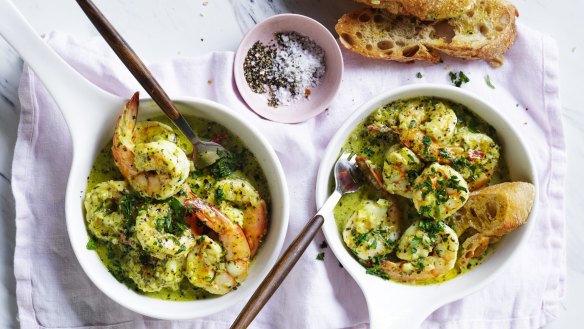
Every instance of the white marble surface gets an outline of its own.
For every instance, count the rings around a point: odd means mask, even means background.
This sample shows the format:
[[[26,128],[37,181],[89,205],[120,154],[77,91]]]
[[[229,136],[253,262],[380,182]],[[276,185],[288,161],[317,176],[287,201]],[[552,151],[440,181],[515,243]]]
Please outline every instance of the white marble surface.
[[[330,28],[343,11],[353,5],[349,0],[180,0],[167,1],[147,0],[130,0],[114,1],[96,0],[96,3],[143,59],[149,63],[176,56],[189,56],[216,50],[235,50],[242,36],[255,22],[276,13],[293,12],[311,16]],[[584,109],[581,105],[582,81],[584,74],[584,38],[581,32],[584,28],[584,20],[580,17],[584,9],[584,0],[513,0],[521,14],[519,19],[522,23],[549,34],[557,40],[560,50],[562,107],[568,148],[568,176],[566,190],[568,285],[564,308],[558,320],[546,327],[551,329],[566,328],[582,328],[580,311],[584,305],[584,259],[581,252],[584,248],[584,222],[580,218],[584,210],[580,188],[584,180],[584,172],[579,168],[584,161]],[[22,64],[17,54],[0,38],[0,242],[0,328],[17,328],[14,278],[12,260],[14,248],[14,203],[10,186],[12,159],[19,113],[17,86]],[[82,40],[97,34],[74,2],[67,0],[12,0],[39,33],[54,31],[64,31]]]

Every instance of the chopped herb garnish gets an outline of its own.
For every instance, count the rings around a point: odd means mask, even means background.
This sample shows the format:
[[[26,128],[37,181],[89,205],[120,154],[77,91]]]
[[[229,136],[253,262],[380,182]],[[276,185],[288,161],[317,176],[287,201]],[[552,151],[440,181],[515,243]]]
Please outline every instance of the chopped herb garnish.
[[[416,77],[419,79],[421,79],[423,76],[421,72],[417,72]]]
[[[119,203],[119,208],[122,212],[124,216],[128,221],[128,227],[134,226],[135,218],[139,210],[141,210],[143,206],[147,203],[147,199],[143,197],[137,192],[132,192],[127,194],[126,194],[121,197]]]
[[[426,153],[428,153],[428,150],[432,142],[431,138],[426,135],[424,135],[422,139],[424,146],[425,146],[424,151]]]
[[[322,261],[324,261],[325,253],[323,252],[321,252],[317,254],[316,259]]]
[[[225,194],[222,188],[217,188],[215,192],[215,200],[216,202],[220,202],[225,200]]]
[[[495,87],[492,83],[490,79],[490,76],[489,75],[485,75],[485,81],[488,86],[492,89],[495,89]]]
[[[465,72],[459,71],[458,73],[450,71],[449,74],[450,79],[453,84],[457,87],[462,87],[460,86],[464,83],[467,83],[471,80],[463,73]]]
[[[175,253],[175,255],[179,254],[184,251],[186,250],[186,249],[185,245],[181,244],[179,248]]]
[[[390,279],[389,278],[385,273],[382,268],[381,263],[383,260],[381,256],[378,256],[370,258],[370,265],[371,267],[366,268],[366,274],[374,275],[386,280]]]
[[[90,238],[87,243],[86,245],[86,249],[89,250],[96,250],[96,246],[94,240]]]
[[[165,218],[159,218],[157,219],[156,220],[156,228],[158,232],[163,232],[165,223]]]
[[[414,247],[418,245],[422,240],[422,238],[417,236],[415,236],[410,243],[411,246]]]
[[[213,164],[209,168],[210,172],[213,177],[217,179],[222,178],[228,176],[235,171],[241,168],[243,164],[243,162],[241,158],[242,154],[236,154],[229,152],[219,152],[218,154],[220,158]]]
[[[320,243],[320,248],[321,248],[323,249],[328,247],[328,246],[327,242],[323,240],[321,244]]]

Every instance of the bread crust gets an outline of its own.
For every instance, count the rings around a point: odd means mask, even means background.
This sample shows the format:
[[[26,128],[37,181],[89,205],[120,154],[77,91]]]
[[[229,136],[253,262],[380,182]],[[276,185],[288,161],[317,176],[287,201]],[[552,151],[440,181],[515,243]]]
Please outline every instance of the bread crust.
[[[462,218],[467,222],[469,226],[485,236],[500,237],[512,231],[526,222],[533,205],[535,197],[535,188],[533,184],[522,182],[505,182],[480,189],[471,193],[468,202],[458,211]]]
[[[354,0],[374,8],[382,8],[395,15],[409,15],[414,16],[422,20],[434,20],[445,19],[460,16],[464,11],[468,9],[474,4],[475,0]]]
[[[335,27],[341,42],[345,48],[368,57],[405,62],[420,60],[436,63],[441,61],[440,52],[456,57],[466,59],[484,59],[496,68],[503,64],[503,55],[512,45],[516,37],[516,26],[515,21],[518,13],[515,7],[504,0],[476,0],[471,7],[458,16],[447,20],[424,21],[410,16],[397,15],[382,9],[363,8],[355,10],[342,16]],[[372,0],[358,0],[368,2]]]

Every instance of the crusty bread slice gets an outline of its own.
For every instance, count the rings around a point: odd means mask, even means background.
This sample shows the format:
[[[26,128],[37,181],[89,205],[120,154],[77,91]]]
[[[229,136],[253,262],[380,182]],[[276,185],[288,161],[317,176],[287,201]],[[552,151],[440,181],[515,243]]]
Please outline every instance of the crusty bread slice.
[[[503,63],[503,55],[514,42],[516,34],[515,19],[517,11],[513,5],[503,0],[476,0],[473,7],[457,17],[446,20],[432,21],[423,21],[410,16],[395,15],[380,9],[363,8],[352,11],[340,18],[335,28],[340,37],[342,44],[348,49],[369,57],[406,62],[414,60],[423,60],[436,63],[441,60],[438,50],[452,56],[468,59],[485,59],[492,65],[496,67]]]
[[[472,235],[462,242],[456,267],[462,268],[466,266],[471,259],[482,255],[488,246],[525,223],[532,208],[535,196],[535,188],[533,184],[521,182],[507,182],[486,187],[471,193],[469,199],[456,215],[452,216],[450,224],[459,236],[467,235],[470,231]],[[469,232],[463,234],[468,228]]]
[[[522,182],[505,182],[480,189],[471,193],[469,199],[465,204],[458,212],[464,220],[469,226],[485,236],[489,236],[500,237],[510,232],[525,223],[532,208],[535,196],[535,188],[533,184]]]
[[[475,0],[354,0],[374,8],[382,8],[395,15],[411,15],[423,20],[434,20],[450,18],[459,16],[472,6]]]
[[[515,20],[518,15],[517,9],[511,4],[503,0],[477,0],[476,4],[462,15],[448,20],[445,26],[443,22],[434,25],[438,36],[442,35],[446,42],[431,42],[429,46],[434,47],[449,55],[467,59],[486,59],[492,66],[497,67],[503,63],[503,55],[512,45],[516,36],[516,27]],[[448,38],[449,34],[452,38]]]
[[[362,8],[346,14],[340,18],[335,28],[340,37],[341,44],[348,49],[365,56],[403,62],[409,62],[413,60],[423,60],[435,63],[440,62],[441,58],[437,51],[425,45],[425,40],[429,40],[434,30],[430,25],[424,24],[412,17],[394,15],[380,9]]]

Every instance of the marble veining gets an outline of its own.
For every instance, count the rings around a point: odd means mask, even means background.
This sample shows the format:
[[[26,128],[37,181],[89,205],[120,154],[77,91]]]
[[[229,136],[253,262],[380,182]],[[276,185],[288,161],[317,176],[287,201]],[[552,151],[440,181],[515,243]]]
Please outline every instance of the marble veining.
[[[239,26],[242,31],[247,31],[255,24],[275,14],[288,13],[295,13],[309,16],[320,22],[332,32],[334,31],[334,26],[337,20],[344,13],[358,6],[358,5],[350,1],[330,0],[233,0],[229,0],[232,6]]]

